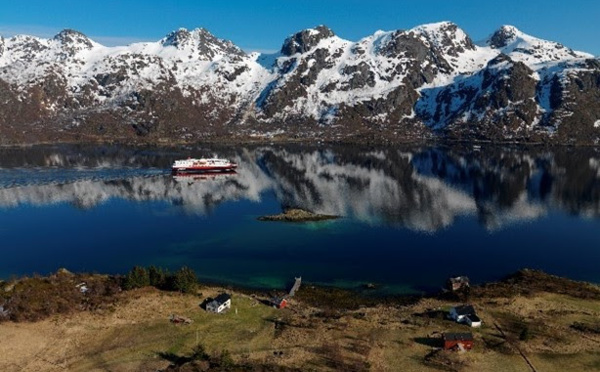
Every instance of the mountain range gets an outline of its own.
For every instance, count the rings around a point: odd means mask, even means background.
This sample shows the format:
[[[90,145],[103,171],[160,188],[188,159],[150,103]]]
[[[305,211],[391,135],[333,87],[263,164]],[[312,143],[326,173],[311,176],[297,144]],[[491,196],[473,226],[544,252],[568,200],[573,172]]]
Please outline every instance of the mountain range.
[[[277,54],[246,53],[230,41],[220,39],[203,29],[173,31],[157,42],[137,43],[120,47],[106,47],[73,30],[64,30],[51,39],[20,35],[7,39],[0,37],[0,144],[69,141],[185,142],[224,140],[233,141],[312,140],[351,142],[414,142],[436,140],[599,145],[600,141],[600,60],[592,55],[528,35],[511,26],[504,26],[477,44],[458,26],[449,21],[419,26],[409,30],[379,31],[358,41],[345,41],[324,25],[288,36]]]

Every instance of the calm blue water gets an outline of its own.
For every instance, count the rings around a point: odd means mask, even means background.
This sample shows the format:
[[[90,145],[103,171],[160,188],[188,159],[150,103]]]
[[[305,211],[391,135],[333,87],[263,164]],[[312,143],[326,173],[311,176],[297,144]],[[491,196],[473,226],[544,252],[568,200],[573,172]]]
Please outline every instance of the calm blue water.
[[[62,266],[76,272],[125,273],[134,265],[155,265],[175,269],[187,264],[205,281],[265,288],[279,288],[300,274],[305,281],[353,288],[369,282],[380,283],[384,292],[413,292],[439,288],[450,275],[468,275],[475,282],[496,280],[525,266],[580,280],[600,282],[600,154],[591,149],[550,151],[485,148],[474,153],[471,149],[418,148],[414,149],[383,148],[270,146],[231,148],[147,149],[60,146],[0,150],[0,278],[53,272]],[[168,167],[175,158],[215,154],[237,160],[240,169],[235,175],[207,177],[172,177]],[[338,220],[318,223],[294,224],[256,221],[259,216],[278,213],[290,206],[344,217]]]

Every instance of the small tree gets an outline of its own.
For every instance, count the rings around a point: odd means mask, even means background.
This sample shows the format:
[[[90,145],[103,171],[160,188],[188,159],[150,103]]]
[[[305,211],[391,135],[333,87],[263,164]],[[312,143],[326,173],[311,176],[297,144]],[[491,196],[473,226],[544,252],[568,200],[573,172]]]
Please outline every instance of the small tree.
[[[192,353],[190,357],[191,360],[203,361],[207,361],[210,360],[210,356],[203,345],[199,343],[193,348]]]
[[[128,290],[131,289],[144,287],[150,285],[150,281],[149,277],[148,272],[144,267],[136,266],[126,275],[124,283],[124,288]]]
[[[227,370],[231,369],[235,367],[235,363],[228,350],[224,349],[220,353],[216,353],[210,360],[210,367],[214,368],[218,368],[221,370]]]
[[[173,275],[172,282],[172,287],[171,289],[185,293],[193,293],[197,288],[197,278],[195,272],[191,269],[185,266],[180,269]]]
[[[153,266],[148,267],[149,284],[155,287],[161,289],[165,288],[167,283],[167,275],[168,275],[166,271],[159,267]]]

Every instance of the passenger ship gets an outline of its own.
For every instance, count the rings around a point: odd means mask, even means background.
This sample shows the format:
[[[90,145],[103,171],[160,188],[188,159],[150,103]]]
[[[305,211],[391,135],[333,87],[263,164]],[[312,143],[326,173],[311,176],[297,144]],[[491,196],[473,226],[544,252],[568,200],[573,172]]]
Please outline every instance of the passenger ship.
[[[172,172],[228,172],[234,171],[237,167],[237,164],[226,159],[212,158],[203,158],[199,159],[191,158],[183,160],[175,160],[172,166]]]

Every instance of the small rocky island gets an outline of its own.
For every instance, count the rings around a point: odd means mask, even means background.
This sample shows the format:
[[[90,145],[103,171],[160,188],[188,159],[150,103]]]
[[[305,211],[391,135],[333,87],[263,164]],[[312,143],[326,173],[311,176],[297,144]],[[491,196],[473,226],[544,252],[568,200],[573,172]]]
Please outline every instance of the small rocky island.
[[[332,215],[318,214],[305,210],[297,208],[289,208],[284,210],[282,214],[262,216],[257,219],[260,221],[271,221],[294,222],[313,222],[318,221],[331,220],[340,218],[340,216]]]

